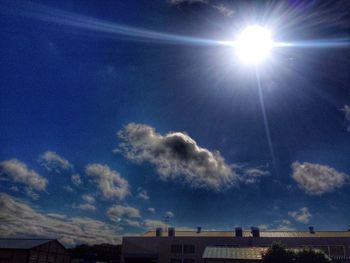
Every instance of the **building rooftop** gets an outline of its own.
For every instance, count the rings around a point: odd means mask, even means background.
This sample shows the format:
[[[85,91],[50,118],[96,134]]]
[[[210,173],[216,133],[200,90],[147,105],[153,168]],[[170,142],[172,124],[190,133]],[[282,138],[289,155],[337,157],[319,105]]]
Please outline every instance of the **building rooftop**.
[[[30,249],[37,246],[44,244],[48,242],[53,241],[53,239],[4,239],[0,238],[0,249]]]
[[[345,237],[350,238],[350,231],[315,231],[313,234],[308,231],[264,231],[260,230],[260,237],[282,237],[280,238],[287,237]],[[235,230],[229,231],[211,231],[203,230],[198,233],[196,230],[175,230],[175,236],[180,237],[235,237]],[[146,232],[141,236],[148,237],[156,237],[156,230],[151,230]],[[250,230],[244,230],[243,233],[243,237],[252,237],[252,234]],[[166,236],[168,235],[167,231],[163,231],[162,236]]]

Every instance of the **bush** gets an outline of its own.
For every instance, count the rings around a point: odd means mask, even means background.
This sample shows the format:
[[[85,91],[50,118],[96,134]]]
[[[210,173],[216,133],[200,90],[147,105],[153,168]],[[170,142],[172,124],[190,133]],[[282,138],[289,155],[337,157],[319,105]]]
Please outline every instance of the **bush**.
[[[305,248],[301,251],[289,250],[283,245],[280,243],[273,243],[264,256],[263,254],[262,261],[264,263],[329,263],[330,261],[323,252],[314,251],[313,249],[309,248]]]

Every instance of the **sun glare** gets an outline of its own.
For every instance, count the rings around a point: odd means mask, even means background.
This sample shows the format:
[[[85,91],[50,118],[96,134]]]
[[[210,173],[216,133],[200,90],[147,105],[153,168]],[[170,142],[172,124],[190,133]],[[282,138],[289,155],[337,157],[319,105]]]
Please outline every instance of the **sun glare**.
[[[264,61],[269,55],[273,45],[273,42],[271,36],[271,32],[267,28],[256,25],[252,26],[249,26],[242,31],[238,37],[235,42],[236,53],[241,62],[248,64],[252,64],[257,65]]]

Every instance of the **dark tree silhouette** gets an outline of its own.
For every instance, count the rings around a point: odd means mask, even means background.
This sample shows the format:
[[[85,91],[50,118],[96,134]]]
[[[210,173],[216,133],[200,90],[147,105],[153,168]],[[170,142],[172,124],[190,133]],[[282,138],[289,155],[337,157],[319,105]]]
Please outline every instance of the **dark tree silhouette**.
[[[309,248],[304,248],[303,250],[297,253],[296,258],[297,263],[329,263],[330,261],[329,259],[325,257],[325,255],[321,252],[315,251]]]
[[[280,243],[274,243],[268,250],[266,254],[262,258],[264,263],[327,263],[331,262],[328,257],[326,257],[324,253],[316,251],[310,248],[305,248],[300,251],[290,250],[286,249],[286,247]]]

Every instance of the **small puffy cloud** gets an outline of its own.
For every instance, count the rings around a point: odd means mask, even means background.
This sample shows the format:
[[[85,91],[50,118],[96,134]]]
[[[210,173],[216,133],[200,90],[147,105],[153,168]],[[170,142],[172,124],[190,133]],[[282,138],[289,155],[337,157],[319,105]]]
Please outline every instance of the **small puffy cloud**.
[[[95,199],[92,195],[88,194],[84,194],[83,196],[82,194],[82,199],[88,203],[93,204],[91,203],[95,203]]]
[[[63,170],[69,170],[73,167],[72,166],[69,162],[69,161],[58,155],[56,152],[52,151],[46,151],[45,153],[39,156],[39,163],[49,171],[59,172]]]
[[[344,105],[344,107],[340,110],[343,111],[345,115],[345,119],[347,122],[347,131],[350,132],[350,106],[348,105]]]
[[[349,176],[343,173],[339,172],[333,168],[325,165],[316,164],[305,162],[304,163],[294,162],[292,165],[292,171],[293,169],[292,177],[298,184],[300,188],[304,190],[307,194],[314,195],[321,195],[328,192],[331,192],[337,188],[341,187],[349,180]]]
[[[294,219],[296,221],[305,224],[307,224],[312,216],[312,215],[309,211],[307,207],[303,207],[296,211],[292,211],[288,212],[288,215]]]
[[[141,199],[146,201],[150,199],[150,198],[148,194],[147,190],[144,189],[140,187],[136,190],[138,191],[137,198]]]
[[[153,127],[146,125],[131,123],[118,132],[118,138],[122,141],[116,151],[121,153],[128,159],[139,163],[144,162],[148,162],[154,165],[160,178],[164,180],[180,181],[185,184],[193,188],[204,188],[216,191],[220,191],[231,187],[237,183],[237,176],[218,151],[210,151],[197,145],[197,143],[189,136],[182,132],[171,132],[165,135],[158,134]]]
[[[39,194],[38,194],[35,192],[34,192],[32,188],[25,187],[25,194],[34,200],[38,200],[39,198]]]
[[[151,213],[155,213],[156,210],[154,209],[156,208],[150,207],[146,210]]]
[[[96,211],[96,207],[93,205],[89,203],[84,203],[86,204],[80,204],[78,205],[74,204],[73,203],[72,208],[80,209],[81,210],[93,212]]]
[[[88,176],[92,177],[98,188],[106,199],[116,198],[120,200],[124,199],[129,193],[129,186],[128,181],[121,177],[118,172],[111,169],[107,165],[95,164],[91,164],[86,166],[86,170],[85,171]]]
[[[71,179],[72,183],[76,186],[78,186],[82,184],[81,176],[78,174],[73,174],[72,176],[71,174]]]
[[[113,221],[120,222],[122,218],[127,219],[134,218],[141,218],[141,216],[139,210],[133,207],[129,206],[118,205],[114,205],[107,210],[107,216]]]
[[[259,168],[247,168],[243,170],[239,178],[242,183],[249,184],[254,184],[259,182],[262,177],[265,177],[270,175],[270,172],[266,170]]]
[[[47,214],[33,208],[28,204],[18,200],[4,193],[0,193],[0,216],[1,220],[0,229],[1,236],[6,238],[17,237],[35,237],[56,238],[64,244],[68,246],[72,246],[83,243],[92,245],[93,244],[107,243],[116,244],[120,244],[121,238],[119,231],[120,229],[115,226],[96,220],[86,217],[82,218],[78,217],[67,217],[66,215],[51,213]]]
[[[33,170],[28,169],[28,167],[22,162],[16,159],[10,159],[12,160],[7,160],[0,162],[0,179],[13,181],[12,182],[24,184],[27,187],[39,191],[45,190],[48,183],[46,179]]]
[[[171,218],[175,216],[175,214],[171,211],[167,211],[165,214],[166,217]]]

